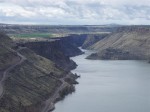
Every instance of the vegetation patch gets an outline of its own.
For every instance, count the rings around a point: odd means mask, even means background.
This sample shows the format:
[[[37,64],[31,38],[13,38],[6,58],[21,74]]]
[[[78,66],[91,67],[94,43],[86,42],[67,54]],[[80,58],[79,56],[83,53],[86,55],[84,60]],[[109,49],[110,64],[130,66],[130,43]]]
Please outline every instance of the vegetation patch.
[[[12,35],[12,37],[21,38],[49,38],[53,37],[53,35],[49,33],[30,33],[28,34],[16,34]]]

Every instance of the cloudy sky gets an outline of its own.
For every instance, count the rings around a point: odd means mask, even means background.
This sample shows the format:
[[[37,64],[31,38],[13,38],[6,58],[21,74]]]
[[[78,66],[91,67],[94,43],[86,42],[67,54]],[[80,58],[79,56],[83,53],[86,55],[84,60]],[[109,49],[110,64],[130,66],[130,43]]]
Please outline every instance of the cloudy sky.
[[[6,23],[17,24],[15,23],[24,24],[48,24],[61,25],[65,24],[66,25],[78,25],[82,24],[87,25],[96,24],[94,25],[109,24],[114,24],[112,23],[121,24],[150,24],[150,0],[0,0],[0,23]]]

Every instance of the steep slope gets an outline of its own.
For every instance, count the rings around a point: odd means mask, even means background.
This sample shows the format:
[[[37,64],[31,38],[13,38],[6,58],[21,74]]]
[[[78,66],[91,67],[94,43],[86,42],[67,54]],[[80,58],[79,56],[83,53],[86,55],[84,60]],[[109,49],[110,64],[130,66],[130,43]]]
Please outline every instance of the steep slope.
[[[17,61],[19,60],[19,58],[16,53],[11,51],[6,47],[0,44],[0,71],[4,70],[4,69],[13,64]]]
[[[57,42],[32,42],[30,43],[26,43],[26,45],[25,46],[31,49],[38,54],[44,57],[54,61],[58,66],[66,70],[69,70],[75,68],[77,66],[76,63],[71,60],[70,60],[69,56],[67,57],[60,49],[59,47],[58,49]]]
[[[0,71],[2,71],[6,68],[13,64],[19,60],[19,56],[16,55],[18,54],[14,52],[10,50],[11,49],[9,48],[14,46],[14,44],[10,38],[4,34],[5,33],[0,32]],[[7,44],[7,48],[6,46]]]
[[[87,35],[87,37],[83,44],[82,45],[83,50],[84,49],[89,49],[87,48],[94,44],[100,40],[104,38],[109,34],[107,33],[103,33],[101,34],[91,34]]]
[[[115,32],[103,39],[98,42],[90,47],[90,49],[93,49],[98,50],[98,53],[92,55],[87,58],[92,59],[112,59],[138,59],[145,60],[150,59],[150,27],[146,26],[128,26],[120,28],[119,28],[117,32]]]
[[[64,37],[66,38],[61,38],[62,40],[67,42],[68,43],[69,43],[74,46],[78,47],[82,46],[84,42],[89,34],[69,34],[71,35]]]
[[[59,80],[57,80],[51,77],[51,71],[53,74],[53,69],[49,69],[49,71],[46,69],[48,68],[37,66],[40,65],[42,61],[42,63],[48,65],[49,68],[54,67],[51,62],[40,57],[36,57],[36,59],[28,60],[24,62],[19,66],[18,66],[13,70],[9,73],[9,77],[10,76],[5,82],[5,92],[1,100],[0,99],[1,109],[3,110],[13,112],[11,111],[18,112],[23,112],[24,110],[29,111],[31,105],[31,109],[32,108],[38,104],[45,100],[52,94],[56,87],[60,85],[60,84]]]
[[[4,75],[7,75],[4,81],[3,82],[3,91],[0,97],[0,112],[40,112],[45,105],[45,101],[50,98],[54,96],[55,92],[56,94],[57,92],[58,96],[57,98],[62,96],[65,94],[74,90],[73,83],[77,82],[75,80],[77,76],[72,74],[69,72],[67,72],[59,67],[53,62],[50,60],[36,54],[31,50],[27,48],[18,46],[16,48],[15,45],[10,38],[5,35],[0,35],[0,39],[3,39],[3,41],[0,41],[0,63],[1,68],[0,73],[1,76],[0,81],[2,80],[4,76],[3,76],[5,71],[9,71]],[[67,76],[71,82],[69,82],[65,81]],[[49,102],[49,106],[52,103],[58,99],[54,99],[53,102]],[[21,60],[24,56],[25,60]],[[65,84],[61,82],[65,82],[66,86]],[[13,49],[11,48],[15,48],[15,50]],[[13,43],[13,45],[10,44]]]
[[[81,41],[78,41],[76,38],[80,39],[77,36],[75,39],[74,35],[71,39],[71,37],[66,37],[58,39],[53,41],[47,42],[28,42],[23,45],[31,49],[38,54],[44,57],[54,61],[58,66],[66,70],[74,69],[77,66],[75,62],[72,61],[69,57],[70,57],[82,54],[83,52],[79,49],[76,47],[80,46]],[[82,40],[84,40],[83,38]]]

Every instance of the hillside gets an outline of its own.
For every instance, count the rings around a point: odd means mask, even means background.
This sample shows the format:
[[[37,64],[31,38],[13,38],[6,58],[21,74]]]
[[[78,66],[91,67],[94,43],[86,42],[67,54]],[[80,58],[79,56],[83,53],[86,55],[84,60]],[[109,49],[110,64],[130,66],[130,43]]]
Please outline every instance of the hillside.
[[[131,59],[135,60],[134,59],[146,60],[150,59],[150,27],[148,26],[127,26],[119,28],[116,32],[114,32],[105,38],[99,41],[93,45],[88,49],[91,49],[98,50],[98,53],[92,55],[87,58],[92,59],[119,59],[124,60]]]
[[[54,96],[54,93],[59,92],[56,94],[61,94],[56,98],[60,97],[60,99],[64,95],[68,93],[73,91],[74,89],[73,83],[77,83],[76,82],[75,80],[77,76],[72,74],[68,71],[66,71],[56,65],[53,61],[36,54],[31,50],[25,47],[22,47],[15,44],[9,37],[4,34],[0,34],[0,39],[3,41],[0,41],[0,95],[0,112],[40,112],[45,105],[46,107],[45,101],[50,98]],[[55,96],[54,99],[49,102],[49,105],[55,102]],[[65,81],[66,77],[69,82]]]
[[[40,55],[48,59],[53,60],[53,62],[55,62],[59,67],[64,69],[68,71],[68,70],[76,68],[76,63],[72,61],[69,57],[75,56],[79,55],[83,53],[80,49],[77,48],[81,45],[82,45],[86,37],[87,36],[79,35],[72,35],[67,37],[56,39],[58,40],[50,41],[34,42],[27,42],[22,44],[22,46],[25,46],[29,48],[30,49],[31,49],[39,55]]]
[[[91,34],[87,35],[87,37],[83,44],[82,45],[83,50],[84,49],[88,49],[89,47],[97,42],[102,39],[106,37],[109,33],[103,33],[99,34]]]

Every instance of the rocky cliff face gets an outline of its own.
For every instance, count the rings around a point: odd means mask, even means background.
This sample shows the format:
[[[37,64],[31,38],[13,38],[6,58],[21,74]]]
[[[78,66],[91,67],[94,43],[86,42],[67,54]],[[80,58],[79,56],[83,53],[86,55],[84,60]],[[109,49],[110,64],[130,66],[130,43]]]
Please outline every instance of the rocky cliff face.
[[[117,59],[137,59],[146,60],[150,59],[150,27],[146,26],[125,26],[127,27],[122,27],[117,30],[117,32],[115,32],[91,46],[90,49],[93,49],[98,50],[98,53],[94,54],[94,56],[94,58],[101,59],[105,56],[109,59],[112,59],[113,57],[117,57]],[[92,55],[87,58],[92,58],[93,56],[93,55]],[[109,50],[107,49],[113,49],[113,51]],[[116,53],[116,51],[118,52],[120,53]],[[123,54],[125,53],[126,55]],[[124,55],[125,57],[122,56]]]
[[[100,34],[91,34],[87,35],[87,37],[82,45],[83,50],[84,49],[87,49],[92,45],[104,38],[109,34],[107,33],[104,33]]]
[[[62,38],[49,42],[28,42],[23,45],[31,49],[38,54],[48,59],[52,60],[60,67],[66,70],[70,70],[75,68],[77,66],[75,62],[72,61],[69,57],[70,57],[82,54],[83,53],[80,49],[76,48],[81,45],[85,39],[85,37],[84,36],[80,37],[82,38],[76,37],[76,35],[71,36]]]
[[[0,34],[0,39],[4,41],[0,41],[0,94],[0,112],[40,112],[41,108],[45,106],[44,103],[48,98],[53,97],[54,94],[56,90],[59,92],[58,89],[59,88],[61,94],[58,96],[63,96],[63,92],[65,94],[74,90],[73,83],[77,82],[75,80],[77,76],[61,68],[55,64],[53,60],[50,60],[39,55],[38,55],[33,51],[25,47],[16,46],[12,41],[10,38],[3,34]],[[69,60],[69,57],[65,57],[63,53],[64,58],[61,57],[62,60],[66,58]],[[53,47],[51,50],[56,49],[53,45]],[[60,51],[56,52],[59,54]],[[55,100],[51,102],[53,102],[57,99],[53,99]],[[66,79],[66,75],[67,77],[67,82]]]
[[[76,67],[76,63],[71,60],[70,60],[69,56],[67,56],[62,52],[60,48],[58,48],[57,44],[59,44],[59,42],[57,41],[53,42],[36,42],[26,43],[25,46],[31,49],[39,55],[40,55],[48,59],[52,60],[60,67],[66,70],[68,70],[72,69]]]
[[[65,41],[77,47],[78,47],[82,46],[86,39],[87,39],[88,35],[91,35],[89,34],[72,34],[68,36],[64,38],[62,38],[64,42]]]

